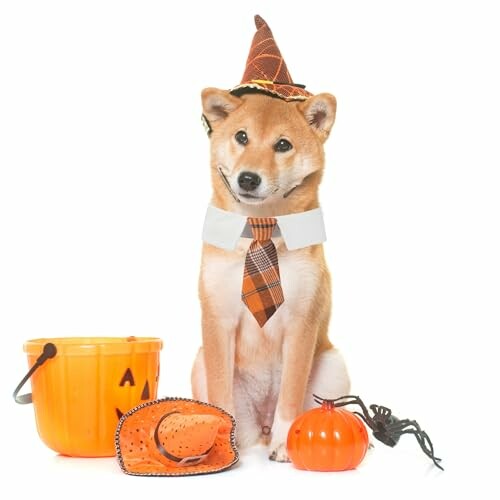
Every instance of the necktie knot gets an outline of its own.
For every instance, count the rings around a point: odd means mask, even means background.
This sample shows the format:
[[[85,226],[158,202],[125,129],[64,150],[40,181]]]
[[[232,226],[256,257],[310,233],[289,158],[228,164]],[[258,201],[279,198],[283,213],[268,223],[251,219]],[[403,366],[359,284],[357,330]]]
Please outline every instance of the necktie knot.
[[[263,241],[270,240],[274,229],[277,223],[277,219],[271,217],[261,218],[252,217],[248,217],[247,222],[251,229],[254,240]]]

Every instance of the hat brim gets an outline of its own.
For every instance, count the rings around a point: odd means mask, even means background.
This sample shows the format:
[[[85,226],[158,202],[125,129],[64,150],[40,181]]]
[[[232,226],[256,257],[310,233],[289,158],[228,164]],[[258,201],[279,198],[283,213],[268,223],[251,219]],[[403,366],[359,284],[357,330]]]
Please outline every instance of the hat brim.
[[[231,94],[238,96],[249,93],[262,93],[273,97],[277,97],[287,101],[302,101],[314,95],[301,87],[293,85],[269,83],[243,83],[230,90]]]
[[[239,458],[234,436],[235,422],[232,416],[218,407],[205,403],[193,400],[181,398],[164,398],[139,405],[123,415],[119,422],[115,436],[115,444],[118,462],[122,470],[127,474],[139,476],[181,476],[205,474],[219,472],[227,469],[236,463]],[[174,461],[170,461],[161,456],[154,440],[154,434],[159,422],[169,413],[179,413],[185,415],[214,415],[219,417],[223,423],[219,428],[214,443],[205,459],[200,463],[189,465],[180,465]]]

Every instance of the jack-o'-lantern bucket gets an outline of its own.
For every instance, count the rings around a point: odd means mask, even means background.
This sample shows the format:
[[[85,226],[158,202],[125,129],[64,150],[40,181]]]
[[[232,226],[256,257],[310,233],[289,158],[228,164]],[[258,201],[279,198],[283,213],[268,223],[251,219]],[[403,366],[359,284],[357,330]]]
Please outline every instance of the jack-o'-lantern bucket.
[[[132,408],[144,402],[156,399],[159,373],[159,359],[162,342],[159,338],[143,337],[76,337],[28,340],[24,345],[24,350],[27,354],[30,370],[15,390],[14,397],[19,404],[33,403],[38,432],[43,442],[59,454],[82,457],[98,457],[113,456],[115,452],[114,436],[118,422],[122,415]],[[31,379],[32,394],[17,395],[27,379]]]

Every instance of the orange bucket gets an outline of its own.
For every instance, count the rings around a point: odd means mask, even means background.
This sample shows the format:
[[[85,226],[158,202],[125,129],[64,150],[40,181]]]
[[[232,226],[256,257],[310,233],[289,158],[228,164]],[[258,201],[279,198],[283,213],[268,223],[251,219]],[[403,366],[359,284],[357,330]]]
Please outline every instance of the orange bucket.
[[[142,337],[114,338],[110,337],[77,337],[73,338],[38,339],[26,341],[23,350],[27,353],[30,370],[14,393],[15,401],[22,404],[33,402],[38,432],[43,442],[59,454],[82,457],[102,457],[115,455],[114,435],[121,415],[143,402],[156,399],[159,373],[159,356],[163,341],[157,338]],[[32,394],[17,395],[27,379],[31,378]]]

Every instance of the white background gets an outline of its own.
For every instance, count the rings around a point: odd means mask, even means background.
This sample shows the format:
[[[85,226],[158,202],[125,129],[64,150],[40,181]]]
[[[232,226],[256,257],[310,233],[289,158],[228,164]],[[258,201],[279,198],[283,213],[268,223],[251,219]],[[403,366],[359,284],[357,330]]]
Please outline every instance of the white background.
[[[180,495],[237,498],[310,495],[435,498],[474,490],[482,498],[498,498],[499,488],[489,471],[498,463],[498,366],[495,344],[500,332],[499,159],[500,81],[498,75],[499,28],[493,2],[476,1],[362,2],[199,2],[188,0],[181,2],[1,2],[0,15],[0,300],[2,440],[2,488],[15,486],[17,492],[42,498],[127,498]],[[334,281],[334,309],[330,338],[343,350],[352,374],[353,390],[368,402],[389,405],[399,416],[417,419],[430,435],[447,472],[435,470],[409,435],[393,450],[377,444],[356,472],[332,474],[307,473],[267,461],[265,450],[258,448],[244,454],[238,468],[215,476],[159,480],[124,476],[113,459],[87,460],[57,457],[38,440],[32,408],[14,405],[10,394],[27,367],[22,342],[33,337],[154,335],[164,339],[159,396],[190,396],[189,373],[201,335],[197,290],[201,224],[209,197],[208,142],[200,123],[200,90],[208,85],[229,88],[239,83],[254,31],[253,16],[257,12],[269,22],[295,80],[306,83],[312,92],[331,91],[338,99],[337,122],[326,148],[327,164],[321,195],[329,239],[325,248]]]

